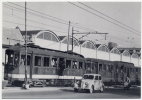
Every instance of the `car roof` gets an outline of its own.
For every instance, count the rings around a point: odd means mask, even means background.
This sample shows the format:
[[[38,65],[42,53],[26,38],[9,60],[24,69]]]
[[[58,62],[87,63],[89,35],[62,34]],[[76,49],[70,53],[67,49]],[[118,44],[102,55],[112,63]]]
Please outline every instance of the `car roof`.
[[[98,76],[102,76],[99,74],[83,74],[85,75],[89,75]]]

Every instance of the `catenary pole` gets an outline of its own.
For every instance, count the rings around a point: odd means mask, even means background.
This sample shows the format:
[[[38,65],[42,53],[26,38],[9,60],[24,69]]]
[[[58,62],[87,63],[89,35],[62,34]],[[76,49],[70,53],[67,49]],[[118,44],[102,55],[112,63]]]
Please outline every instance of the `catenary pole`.
[[[69,38],[70,26],[70,22],[69,20],[68,32],[68,36],[67,47],[67,51],[69,51],[69,45],[70,39]]]
[[[26,10],[27,3],[25,1],[25,87],[27,84],[27,17],[26,19],[27,15],[27,10],[26,12],[27,8]]]

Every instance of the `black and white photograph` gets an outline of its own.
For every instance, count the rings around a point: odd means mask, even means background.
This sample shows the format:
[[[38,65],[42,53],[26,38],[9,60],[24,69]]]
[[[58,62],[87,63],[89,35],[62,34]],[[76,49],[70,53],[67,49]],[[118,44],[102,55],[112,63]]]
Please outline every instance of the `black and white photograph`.
[[[1,26],[2,44],[2,68],[1,76],[2,90],[1,88],[2,99],[141,99],[141,1],[131,2],[127,1],[123,2],[119,1],[115,2],[75,1],[61,1],[63,2],[55,1],[56,2],[48,1],[30,1],[27,0],[19,2],[9,1],[1,1],[2,9],[1,21],[2,27]]]

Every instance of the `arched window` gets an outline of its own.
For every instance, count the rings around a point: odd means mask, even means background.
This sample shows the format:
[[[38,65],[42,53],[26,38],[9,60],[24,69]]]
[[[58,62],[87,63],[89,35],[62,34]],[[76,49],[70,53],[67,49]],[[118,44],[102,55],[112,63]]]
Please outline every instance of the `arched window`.
[[[104,45],[100,47],[99,46],[98,50],[106,52],[109,52],[108,48]]]
[[[132,58],[138,58],[138,56],[135,52],[133,55],[132,53]]]
[[[51,40],[51,34],[46,32],[44,34],[44,39],[47,40]]]
[[[39,35],[36,37],[42,39],[44,38],[44,34],[43,33]]]
[[[129,52],[128,51],[124,51],[123,54],[125,56],[130,56]]]
[[[115,48],[115,49],[112,50],[111,53],[118,54],[120,54],[119,50]]]
[[[57,38],[53,33],[49,32],[42,32],[44,33],[40,33],[37,37],[38,38],[46,40],[50,40],[53,41],[58,42],[58,39]]]
[[[78,41],[75,39],[73,39],[73,44],[76,46],[78,46]],[[66,38],[61,42],[67,44],[67,38]],[[72,38],[69,39],[69,44],[72,45]]]

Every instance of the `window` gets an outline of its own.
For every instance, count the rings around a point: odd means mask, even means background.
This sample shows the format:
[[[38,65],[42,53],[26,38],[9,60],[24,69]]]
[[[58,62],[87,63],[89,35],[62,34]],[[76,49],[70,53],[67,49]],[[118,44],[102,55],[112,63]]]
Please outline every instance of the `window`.
[[[101,76],[99,76],[99,80],[101,80]]]
[[[52,36],[52,41],[58,42],[57,38],[53,35]]]
[[[106,46],[103,46],[98,49],[98,50],[106,52],[110,52],[109,51]]]
[[[39,56],[35,56],[35,66],[41,66],[41,57]]]
[[[51,34],[46,32],[45,34],[44,32],[44,39],[47,40],[51,40]]]
[[[92,70],[94,70],[95,65],[96,64],[92,63]]]
[[[76,69],[78,68],[78,62],[77,61],[73,61],[73,67],[71,68]]]
[[[49,59],[50,61],[49,57],[44,57],[44,61],[43,66],[48,66],[49,68]]]
[[[92,75],[84,75],[83,78],[86,79],[94,79],[94,76]]]
[[[38,34],[37,38],[43,39],[43,33],[39,35]]]
[[[102,64],[99,64],[99,71],[102,71]]]
[[[110,53],[120,54],[119,50],[115,49],[112,49],[114,50]]]
[[[99,79],[98,76],[95,76],[95,80],[98,80]]]
[[[134,58],[138,58],[138,55],[136,54],[132,54],[133,59]]]
[[[71,68],[71,60],[66,60],[66,68]]]
[[[27,55],[27,65],[30,65],[31,61],[31,56],[29,55]],[[21,61],[24,61],[24,66],[25,64],[25,55],[21,55]]]
[[[83,62],[79,62],[79,69],[82,69],[83,66]]]
[[[65,39],[62,43],[68,44],[67,43],[67,39]]]
[[[129,52],[125,51],[124,51],[123,55],[126,56],[130,56]]]
[[[17,67],[19,63],[19,54],[15,54],[14,63],[15,66]]]
[[[103,69],[105,72],[106,70],[106,64],[104,64]]]
[[[53,67],[57,67],[57,58],[52,58],[51,63],[52,68]]]

